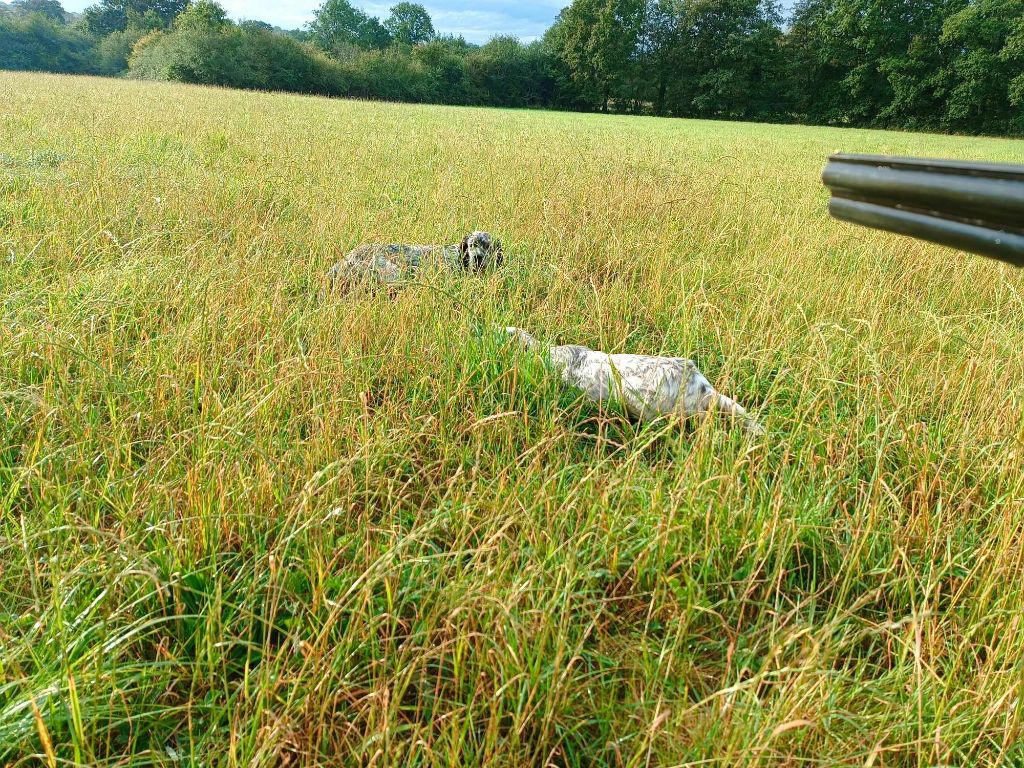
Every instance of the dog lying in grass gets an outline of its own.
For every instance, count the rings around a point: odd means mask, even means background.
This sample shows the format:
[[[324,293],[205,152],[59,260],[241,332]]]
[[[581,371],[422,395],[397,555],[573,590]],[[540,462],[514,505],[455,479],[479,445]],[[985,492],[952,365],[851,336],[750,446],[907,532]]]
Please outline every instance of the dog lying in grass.
[[[622,402],[631,416],[647,423],[666,416],[678,416],[683,418],[702,417],[715,413],[739,420],[747,433],[754,436],[764,434],[763,428],[742,406],[716,390],[689,359],[621,354],[610,355],[577,345],[553,346],[542,343],[521,328],[508,327],[505,332],[528,349],[540,352],[568,385],[584,392],[590,400],[600,403],[614,399]]]
[[[423,270],[438,269],[452,273],[464,272],[481,274],[503,264],[502,242],[486,232],[474,231],[464,237],[460,243],[448,245],[365,244],[351,251],[329,271],[328,276],[331,287],[361,284],[380,284],[393,286],[414,278]]]

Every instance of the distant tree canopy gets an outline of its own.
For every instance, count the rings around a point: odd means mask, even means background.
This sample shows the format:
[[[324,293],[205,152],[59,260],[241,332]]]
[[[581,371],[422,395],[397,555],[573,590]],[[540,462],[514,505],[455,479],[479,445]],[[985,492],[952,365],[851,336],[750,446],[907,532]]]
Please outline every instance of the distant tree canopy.
[[[558,22],[560,53],[570,70],[573,80],[587,99],[607,110],[611,98],[622,90],[635,64],[638,42],[644,20],[644,3],[640,0],[577,0],[563,11]]]
[[[943,20],[940,45],[956,53],[943,69],[942,82],[949,91],[944,103],[944,124],[957,130],[999,132],[1009,125],[1017,131],[1024,131],[1024,0],[977,0],[969,3],[961,3],[958,11]]]
[[[39,14],[51,20],[61,24],[65,23],[67,14],[61,4],[58,0],[15,0],[12,4],[15,13],[21,15],[34,14]]]
[[[1017,135],[1024,134],[1024,0],[799,0],[784,20],[778,0],[572,0],[540,40],[528,44],[501,34],[480,47],[457,37],[438,36],[428,11],[420,4],[399,1],[382,22],[348,0],[324,0],[306,29],[285,31],[258,21],[234,23],[214,0],[100,0],[78,17],[67,13],[57,0],[18,0],[0,8],[0,68],[133,76],[228,86],[407,101],[611,111],[640,114]]]
[[[314,20],[309,27],[311,39],[326,52],[335,52],[346,46],[356,47],[364,49],[385,48],[391,43],[391,35],[377,19],[356,8],[347,0],[326,0],[322,6],[314,12]]]
[[[782,17],[776,2],[765,0],[692,0],[680,5],[681,13],[672,21],[677,39],[675,47],[664,54],[668,86],[663,107],[674,114],[713,118],[766,119],[780,110],[783,63],[780,49]]]
[[[175,29],[179,30],[200,31],[207,31],[214,32],[222,29],[230,23],[223,7],[211,0],[197,0],[184,9],[177,17],[174,23]]]
[[[972,132],[1018,133],[1024,130],[1024,55],[1024,0],[921,0],[897,2],[890,0],[803,0],[796,8],[788,41],[792,56],[793,107],[798,119],[835,124]]]
[[[799,0],[786,25],[776,0],[575,0],[561,14],[549,36],[578,91],[592,107],[696,117],[806,122],[823,124],[994,133],[1024,133],[1024,0]]]
[[[553,74],[555,63],[547,50],[538,42],[525,47],[517,38],[509,36],[498,36],[485,45],[470,52],[466,60],[466,67],[469,78],[481,102],[489,105],[509,107],[526,106],[542,106],[554,103],[555,84]]]
[[[89,7],[85,10],[83,20],[88,31],[97,36],[104,36],[117,31],[122,31],[131,26],[148,29],[165,28],[170,26],[174,20],[189,4],[189,0],[102,0],[97,4]]]
[[[408,45],[415,45],[428,42],[434,37],[435,33],[431,18],[425,8],[421,5],[408,2],[400,2],[391,8],[390,16],[386,19],[383,25],[394,41]]]
[[[95,42],[85,33],[69,27],[46,14],[33,12],[25,14],[16,13],[10,17],[0,18],[0,69],[44,71],[63,73],[98,73],[95,51]]]

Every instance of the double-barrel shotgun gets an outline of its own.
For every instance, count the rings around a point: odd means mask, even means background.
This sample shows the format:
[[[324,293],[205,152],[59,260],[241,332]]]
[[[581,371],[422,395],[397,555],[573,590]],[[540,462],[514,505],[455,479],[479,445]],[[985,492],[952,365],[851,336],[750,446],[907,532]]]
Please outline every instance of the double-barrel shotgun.
[[[829,209],[833,217],[840,220],[921,239],[993,258],[1020,267],[1024,267],[1024,165],[907,158],[841,153],[829,158],[822,180],[832,193]]]

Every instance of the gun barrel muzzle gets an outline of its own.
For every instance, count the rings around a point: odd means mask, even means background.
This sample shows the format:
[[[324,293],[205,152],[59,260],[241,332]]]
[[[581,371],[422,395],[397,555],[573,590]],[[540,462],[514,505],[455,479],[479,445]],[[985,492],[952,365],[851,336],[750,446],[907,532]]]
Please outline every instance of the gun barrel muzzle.
[[[833,194],[828,210],[837,219],[873,228],[910,236],[997,259],[1024,268],[1024,165],[935,160],[840,153],[830,158],[823,174],[823,181]]]

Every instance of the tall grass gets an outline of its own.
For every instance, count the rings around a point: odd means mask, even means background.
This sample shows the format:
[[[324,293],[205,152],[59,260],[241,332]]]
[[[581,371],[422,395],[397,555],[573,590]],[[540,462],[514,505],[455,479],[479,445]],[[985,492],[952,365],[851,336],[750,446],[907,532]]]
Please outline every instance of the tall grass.
[[[1024,161],[1024,143],[922,135],[358,103],[114,81],[4,74],[0,80],[0,764],[57,765],[931,766],[1024,764],[1024,462],[1022,444],[1024,281],[1008,267],[830,221],[817,174],[832,149]],[[551,341],[693,357],[717,386],[757,412],[770,436],[755,446],[720,426],[639,428],[563,393],[533,360],[510,351],[489,329],[514,323]],[[365,240],[445,242],[474,227],[501,234],[507,268],[487,278],[443,279],[398,294],[327,295],[322,276],[343,250]]]

